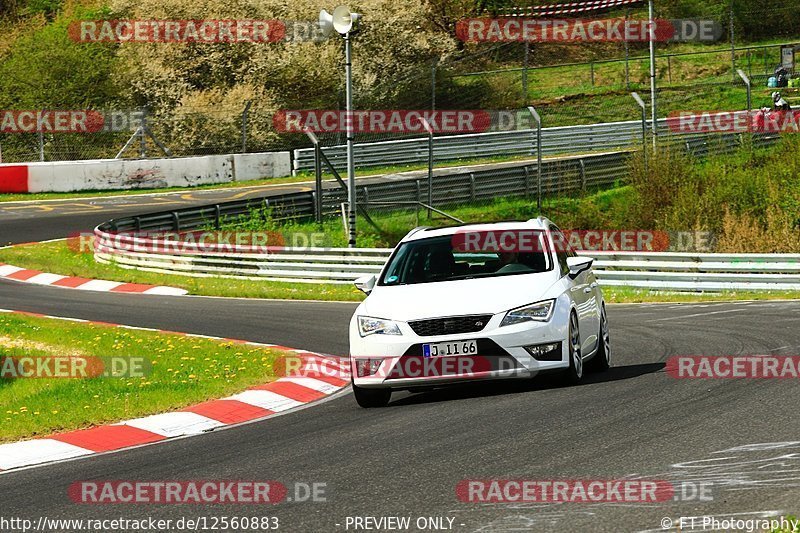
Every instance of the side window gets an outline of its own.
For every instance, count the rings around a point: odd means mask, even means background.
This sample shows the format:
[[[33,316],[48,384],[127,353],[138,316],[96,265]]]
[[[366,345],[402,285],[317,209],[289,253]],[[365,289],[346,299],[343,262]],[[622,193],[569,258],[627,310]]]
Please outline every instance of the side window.
[[[575,255],[571,249],[566,238],[559,228],[551,224],[550,229],[556,253],[557,260],[562,277],[570,272],[567,263],[567,257],[571,257]]]

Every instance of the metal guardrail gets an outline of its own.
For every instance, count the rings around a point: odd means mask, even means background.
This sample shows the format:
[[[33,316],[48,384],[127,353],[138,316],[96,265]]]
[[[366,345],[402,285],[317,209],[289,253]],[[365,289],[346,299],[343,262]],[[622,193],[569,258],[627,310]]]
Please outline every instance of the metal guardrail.
[[[178,231],[209,227],[218,227],[222,221],[245,215],[256,209],[266,209],[273,220],[313,219],[316,191],[292,193],[155,213],[111,220],[98,226],[101,230],[113,232],[148,231]],[[432,197],[437,207],[490,199],[502,196],[532,196],[536,189],[536,163],[525,163],[469,172],[442,171],[436,175],[433,185]],[[543,194],[564,192],[609,185],[620,179],[625,174],[628,151],[544,160],[542,167]],[[418,202],[428,201],[428,178],[407,177],[398,179],[368,179],[356,181],[359,202],[366,205],[377,202],[396,202],[396,209],[408,208],[402,203],[411,200]],[[326,183],[322,193],[324,214],[337,215],[342,202],[347,200],[345,191],[333,184]]]
[[[585,153],[619,150],[640,149],[642,145],[642,120],[574,126],[542,128],[542,156],[573,154],[578,150]],[[496,132],[433,137],[433,161],[439,162],[500,156],[513,156],[536,155],[536,129],[505,132]],[[428,161],[428,137],[354,144],[354,158],[358,168],[395,165],[424,164]],[[705,155],[703,151],[692,150],[693,146],[713,144],[719,140],[726,143],[741,143],[741,136],[737,134],[676,134],[667,127],[667,119],[658,119],[658,131],[661,142],[685,147],[697,155]],[[293,150],[293,172],[314,170],[314,148]],[[325,154],[335,168],[343,170],[346,166],[346,145],[324,147]],[[754,135],[755,144],[772,142],[774,136]]]
[[[310,248],[298,249],[280,248],[254,252],[247,246],[216,250],[207,244],[201,251],[193,252],[187,249],[171,254],[136,251],[137,246],[143,250],[157,248],[152,239],[108,234],[98,229],[95,256],[99,262],[154,272],[206,277],[210,276],[242,279],[347,284],[361,276],[379,273],[391,253],[391,249]],[[800,290],[800,254],[734,254],[580,251],[579,255],[595,257],[594,271],[601,285],[670,290]]]
[[[390,251],[385,249],[280,249],[265,253],[242,247],[217,252],[204,249],[177,254],[153,253],[150,240],[124,234],[131,232],[185,231],[201,228],[219,228],[223,221],[239,215],[248,215],[254,209],[267,209],[273,220],[313,219],[316,191],[299,192],[116,219],[103,223],[95,229],[97,247],[95,256],[98,261],[149,271],[197,276],[212,276],[287,281],[346,283],[361,275],[379,272]],[[596,258],[595,273],[603,285],[680,290],[800,290],[800,255],[757,255],[584,252]],[[483,170],[440,172],[434,181],[433,198],[437,206],[453,205],[505,196],[530,196],[535,192],[536,163],[524,163]],[[543,189],[544,194],[612,184],[624,174],[629,151],[618,151],[609,153],[555,158],[542,161]],[[396,202],[398,210],[412,198],[418,202],[427,197],[427,178],[408,177],[399,179],[369,179],[357,182],[360,202]],[[698,155],[735,149],[744,140],[739,134],[710,137],[673,138],[673,142],[683,143],[687,151]],[[336,214],[345,196],[340,188],[327,184],[322,193],[325,213]],[[758,136],[754,139],[761,144],[773,142],[774,137]]]
[[[622,122],[575,126],[543,128],[542,133],[542,152],[545,156],[574,153],[577,147],[586,152],[616,150],[641,145],[641,121],[626,121]],[[442,136],[433,137],[433,159],[437,162],[505,155],[535,155],[536,139],[536,129]],[[428,137],[354,144],[354,158],[358,168],[393,165],[422,164],[428,161]],[[314,148],[293,150],[293,172],[314,169]],[[346,168],[346,145],[324,146],[325,154],[336,168]],[[666,119],[661,119],[658,127],[666,132]]]

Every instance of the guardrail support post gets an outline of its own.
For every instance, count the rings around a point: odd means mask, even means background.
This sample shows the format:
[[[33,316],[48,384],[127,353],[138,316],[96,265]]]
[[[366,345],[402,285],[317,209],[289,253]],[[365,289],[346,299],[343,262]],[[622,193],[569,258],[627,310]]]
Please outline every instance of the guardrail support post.
[[[179,215],[177,211],[172,211],[172,215],[174,228],[175,232],[180,230],[180,220]]]
[[[470,189],[470,198],[472,202],[475,202],[476,198],[476,186],[475,177],[474,173],[470,173],[469,177]]]
[[[530,195],[530,174],[529,167],[525,166],[524,169],[524,190],[525,198],[528,198]]]
[[[582,157],[581,159],[579,159],[580,176],[581,186],[581,191],[584,192],[586,191],[586,185],[587,187],[586,178],[586,172],[584,160]]]
[[[540,116],[533,106],[528,106],[528,110],[532,115],[537,125],[537,210],[541,215],[542,205],[542,133],[541,118]]]
[[[214,217],[215,229],[219,230],[221,226],[221,209],[219,204],[215,204],[214,209],[215,213]]]

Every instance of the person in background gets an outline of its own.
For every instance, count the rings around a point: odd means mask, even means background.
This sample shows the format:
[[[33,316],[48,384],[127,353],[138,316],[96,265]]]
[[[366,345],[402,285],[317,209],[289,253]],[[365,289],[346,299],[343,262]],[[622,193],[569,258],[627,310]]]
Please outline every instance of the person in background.
[[[780,92],[775,91],[772,94],[773,105],[772,108],[773,111],[790,111],[791,108],[787,101],[783,98]]]

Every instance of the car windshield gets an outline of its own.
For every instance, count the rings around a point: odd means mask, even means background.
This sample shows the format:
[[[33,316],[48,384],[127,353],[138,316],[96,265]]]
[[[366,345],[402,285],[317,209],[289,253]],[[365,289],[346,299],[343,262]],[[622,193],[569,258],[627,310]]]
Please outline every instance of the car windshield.
[[[551,269],[550,259],[542,244],[543,233],[537,230],[536,235],[540,241],[536,251],[519,252],[509,251],[473,251],[465,252],[454,248],[452,235],[421,239],[402,243],[391,259],[380,280],[379,285],[391,286],[477,278],[493,277],[544,272]]]

